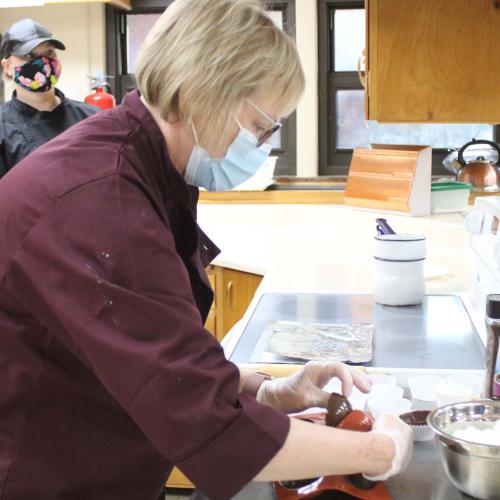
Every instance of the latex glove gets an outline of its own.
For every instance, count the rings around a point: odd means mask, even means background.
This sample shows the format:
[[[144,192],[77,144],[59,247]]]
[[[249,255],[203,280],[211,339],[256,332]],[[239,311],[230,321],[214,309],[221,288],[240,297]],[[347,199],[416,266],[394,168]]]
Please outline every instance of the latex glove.
[[[371,390],[371,383],[366,375],[355,369],[343,363],[337,362],[309,362],[301,369],[290,376],[264,381],[258,391],[256,397],[257,401],[288,413],[300,411],[316,406],[326,408],[330,393],[323,391],[323,387],[334,377],[339,378],[342,383],[342,392],[345,397],[349,396],[354,385],[365,394]]]
[[[371,432],[385,435],[389,437],[394,441],[395,451],[391,466],[387,472],[374,477],[363,474],[364,478],[374,481],[382,481],[405,470],[409,464],[412,456],[413,448],[413,437],[411,428],[398,417],[390,414],[380,414],[374,422]]]

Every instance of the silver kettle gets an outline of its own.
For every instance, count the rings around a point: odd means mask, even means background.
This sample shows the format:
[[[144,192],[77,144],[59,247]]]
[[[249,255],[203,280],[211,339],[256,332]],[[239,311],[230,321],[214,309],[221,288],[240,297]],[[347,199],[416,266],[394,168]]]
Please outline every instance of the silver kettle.
[[[456,175],[456,179],[461,182],[466,182],[472,184],[474,191],[496,192],[500,191],[500,172],[499,168],[500,156],[500,147],[494,142],[486,140],[477,140],[473,139],[458,150],[453,150],[447,155],[443,161],[445,168]],[[480,151],[480,155],[468,161],[464,160],[464,153],[470,146],[474,146],[479,144],[485,144],[490,147]],[[495,150],[497,154],[495,160]]]

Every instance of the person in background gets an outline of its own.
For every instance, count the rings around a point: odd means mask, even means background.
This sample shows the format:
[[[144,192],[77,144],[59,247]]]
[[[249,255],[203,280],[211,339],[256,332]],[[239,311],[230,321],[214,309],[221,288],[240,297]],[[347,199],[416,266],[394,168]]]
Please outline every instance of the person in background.
[[[93,106],[66,98],[56,87],[61,71],[61,64],[57,57],[57,49],[65,50],[64,43],[53,38],[51,32],[43,26],[30,19],[23,19],[13,24],[4,34],[0,46],[0,57],[4,78],[14,82],[15,88],[11,100],[0,106],[0,177],[30,153],[76,123],[96,113],[100,110]]]
[[[272,23],[261,0],[175,0],[157,21],[142,46],[137,65],[137,90],[128,94],[119,106],[84,120],[26,158],[0,182],[0,489],[3,500],[157,500],[174,464],[211,500],[263,498],[252,485],[267,486],[269,481],[308,478],[332,474],[363,473],[371,479],[384,479],[406,468],[412,453],[412,430],[396,416],[379,415],[371,432],[353,432],[299,421],[288,414],[311,407],[327,405],[329,394],[323,389],[330,379],[339,378],[346,396],[354,386],[367,393],[371,386],[366,376],[345,364],[325,361],[307,364],[293,375],[274,379],[244,370],[228,360],[220,343],[203,327],[214,297],[205,269],[220,251],[196,223],[199,188],[226,191],[255,175],[272,150],[267,141],[296,106],[306,84],[295,42]],[[272,488],[263,493],[272,498]]]

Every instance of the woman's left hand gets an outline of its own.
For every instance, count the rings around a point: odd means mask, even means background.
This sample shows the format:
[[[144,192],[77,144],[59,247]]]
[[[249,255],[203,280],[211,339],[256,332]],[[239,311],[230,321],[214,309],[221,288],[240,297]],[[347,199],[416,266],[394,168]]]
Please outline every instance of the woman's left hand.
[[[337,362],[309,362],[301,369],[288,377],[278,378],[264,381],[257,392],[257,401],[288,413],[301,411],[311,407],[319,407],[326,408],[330,393],[322,389],[333,377],[340,379],[342,386],[342,392],[345,397],[350,395],[353,385],[366,394],[371,388],[371,383],[366,375],[355,369],[343,363]]]

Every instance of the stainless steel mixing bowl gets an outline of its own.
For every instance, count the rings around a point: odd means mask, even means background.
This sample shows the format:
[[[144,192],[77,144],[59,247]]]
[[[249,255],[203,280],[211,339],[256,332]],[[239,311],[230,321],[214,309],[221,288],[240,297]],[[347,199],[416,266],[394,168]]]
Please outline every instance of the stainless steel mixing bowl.
[[[500,419],[500,401],[486,400],[478,400],[467,402],[457,403],[437,408],[428,415],[428,423],[435,433],[440,452],[443,465],[450,479],[457,488],[467,494],[482,499],[492,500],[500,499],[500,446],[478,444],[455,437],[451,434],[456,430],[463,429],[471,425],[484,428],[491,427],[491,424]]]

